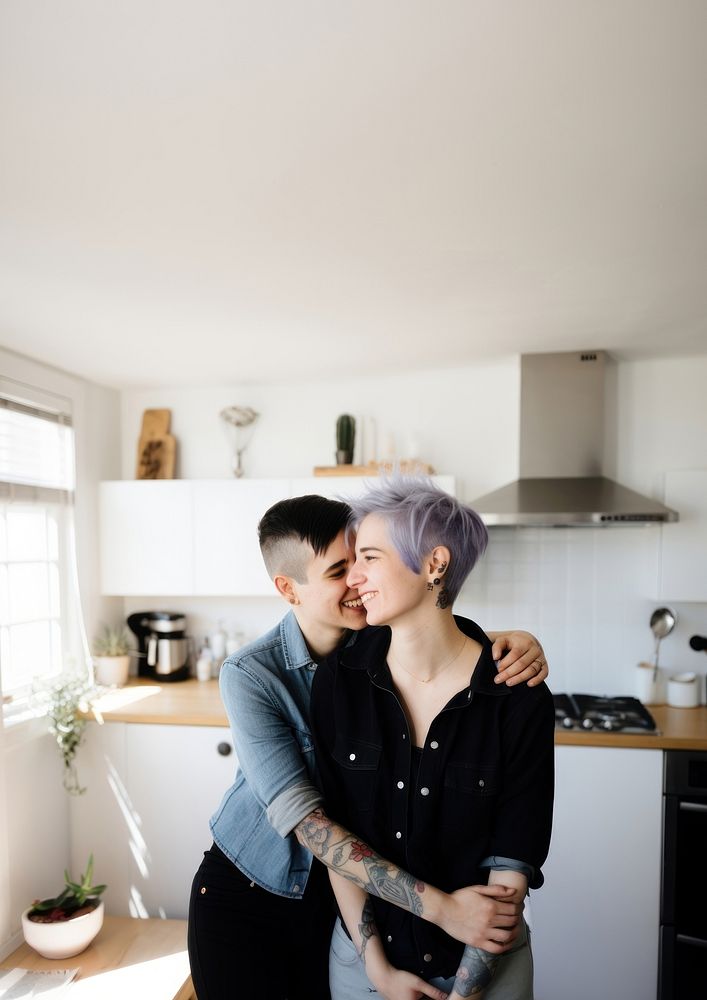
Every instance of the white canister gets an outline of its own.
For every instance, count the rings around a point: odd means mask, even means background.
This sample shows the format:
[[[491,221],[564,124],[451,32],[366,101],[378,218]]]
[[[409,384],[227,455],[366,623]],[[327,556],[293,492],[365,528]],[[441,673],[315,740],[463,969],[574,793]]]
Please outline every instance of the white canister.
[[[672,675],[668,680],[668,684],[667,699],[668,705],[675,707],[689,708],[696,707],[699,703],[699,696],[697,679],[696,674],[691,672]]]
[[[221,621],[218,621],[216,629],[210,634],[209,643],[213,658],[221,664],[226,655],[226,647],[227,637]]]
[[[208,645],[204,645],[201,650],[195,666],[196,677],[200,681],[206,681],[211,679],[212,667],[214,660],[212,653]]]
[[[635,681],[635,696],[645,705],[659,704],[658,689],[658,679],[654,665],[647,662],[640,662],[635,669],[634,673]]]

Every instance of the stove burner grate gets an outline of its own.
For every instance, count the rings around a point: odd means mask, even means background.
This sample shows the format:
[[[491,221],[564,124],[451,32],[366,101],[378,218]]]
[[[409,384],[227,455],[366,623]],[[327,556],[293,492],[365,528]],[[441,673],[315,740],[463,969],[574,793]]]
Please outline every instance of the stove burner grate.
[[[656,723],[650,713],[638,699],[627,696],[610,697],[582,694],[554,695],[556,727],[572,730],[578,730],[631,733],[657,733]]]

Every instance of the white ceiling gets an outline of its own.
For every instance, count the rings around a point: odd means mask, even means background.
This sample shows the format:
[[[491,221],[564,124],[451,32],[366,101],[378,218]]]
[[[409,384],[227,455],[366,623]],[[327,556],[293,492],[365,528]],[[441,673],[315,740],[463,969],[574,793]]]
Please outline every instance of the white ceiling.
[[[480,356],[601,347],[629,357],[701,353],[707,350],[707,9],[705,0],[249,0],[4,0],[0,8],[0,343],[108,385],[205,384],[287,379],[343,371],[371,372],[467,363]]]

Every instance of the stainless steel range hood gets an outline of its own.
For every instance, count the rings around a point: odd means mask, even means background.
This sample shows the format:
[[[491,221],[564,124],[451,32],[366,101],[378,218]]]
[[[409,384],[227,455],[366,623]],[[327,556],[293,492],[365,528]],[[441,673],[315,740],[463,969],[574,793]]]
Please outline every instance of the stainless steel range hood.
[[[657,501],[630,490],[603,475],[605,450],[609,451],[614,438],[605,416],[612,407],[606,388],[610,360],[604,352],[565,352],[556,354],[522,355],[521,360],[520,448],[520,479],[472,501],[471,505],[490,526],[604,526],[676,521],[679,514]]]

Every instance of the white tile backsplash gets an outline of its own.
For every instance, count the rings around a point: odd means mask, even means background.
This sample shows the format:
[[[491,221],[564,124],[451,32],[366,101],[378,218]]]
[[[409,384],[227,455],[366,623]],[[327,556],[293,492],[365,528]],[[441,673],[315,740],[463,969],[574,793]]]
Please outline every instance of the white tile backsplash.
[[[654,642],[649,625],[650,614],[661,602],[657,601],[661,528],[656,525],[589,529],[558,528],[546,529],[491,529],[489,548],[463,589],[455,608],[489,630],[512,627],[529,629],[540,637],[550,664],[549,684],[553,691],[634,694],[633,668],[640,660],[653,660]],[[702,675],[703,701],[707,656],[689,649],[689,635],[707,632],[707,604],[674,604],[678,617],[677,627],[660,647],[661,678],[679,670],[692,670]]]

